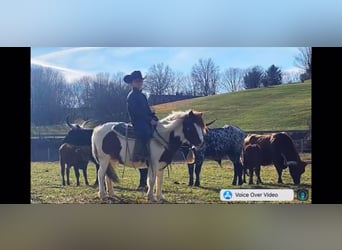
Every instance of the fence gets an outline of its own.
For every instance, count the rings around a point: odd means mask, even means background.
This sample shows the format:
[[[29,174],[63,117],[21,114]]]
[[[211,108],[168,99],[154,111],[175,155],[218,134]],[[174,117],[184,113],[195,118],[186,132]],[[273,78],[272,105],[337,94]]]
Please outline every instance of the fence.
[[[46,134],[38,136],[34,137],[31,137],[31,161],[37,162],[42,161],[59,161],[59,152],[58,150],[63,141],[64,135],[58,134]],[[311,136],[308,136],[309,132],[308,130],[290,130],[286,132],[290,135],[293,141],[298,152],[302,153],[305,152],[311,152],[311,140]],[[258,134],[263,134],[275,132],[280,132],[278,131],[246,131],[247,134],[255,133]]]

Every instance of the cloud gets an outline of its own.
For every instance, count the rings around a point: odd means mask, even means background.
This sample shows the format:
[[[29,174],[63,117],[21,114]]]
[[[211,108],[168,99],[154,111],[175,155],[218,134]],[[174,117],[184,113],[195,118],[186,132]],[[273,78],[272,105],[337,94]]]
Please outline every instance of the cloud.
[[[101,47],[78,47],[76,48],[64,48],[61,50],[45,54],[35,57],[37,59],[46,61],[47,60],[52,60],[58,58],[65,58],[66,56],[70,56],[76,53],[93,50],[101,49]]]
[[[31,64],[43,67],[47,67],[61,72],[65,77],[66,81],[71,82],[80,78],[87,75],[92,75],[92,73],[87,72],[83,71],[75,70],[68,68],[63,67],[55,65],[41,61],[35,59],[31,59]]]

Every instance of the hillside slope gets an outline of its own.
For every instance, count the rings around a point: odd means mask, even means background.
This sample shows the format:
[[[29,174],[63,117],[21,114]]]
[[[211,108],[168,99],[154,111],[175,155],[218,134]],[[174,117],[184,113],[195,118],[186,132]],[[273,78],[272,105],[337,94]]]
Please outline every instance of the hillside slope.
[[[312,109],[311,100],[311,81],[303,83],[287,84],[271,87],[246,90],[238,92],[221,94],[212,96],[202,97],[175,102],[157,105],[153,107],[159,118],[163,118],[174,110],[184,110],[193,109],[204,113],[204,118],[206,122],[216,119],[218,120],[212,126],[217,127],[227,124],[237,125],[244,130],[285,130],[308,129],[308,120],[311,120],[311,113]]]

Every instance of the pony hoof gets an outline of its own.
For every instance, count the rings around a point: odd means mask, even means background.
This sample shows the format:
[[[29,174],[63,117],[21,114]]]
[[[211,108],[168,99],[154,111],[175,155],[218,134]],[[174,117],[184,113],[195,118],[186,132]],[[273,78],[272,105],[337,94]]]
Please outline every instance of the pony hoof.
[[[98,192],[98,195],[101,200],[105,199],[106,198],[106,194],[103,192]]]
[[[156,203],[156,199],[153,197],[148,197],[148,201],[151,203]]]

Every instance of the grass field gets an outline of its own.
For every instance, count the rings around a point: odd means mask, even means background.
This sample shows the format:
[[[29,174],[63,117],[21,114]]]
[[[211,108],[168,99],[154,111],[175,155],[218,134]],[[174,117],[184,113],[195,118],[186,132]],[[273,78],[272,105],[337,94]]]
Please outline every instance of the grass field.
[[[48,203],[59,204],[72,203],[79,204],[86,203],[101,204],[99,203],[139,204],[148,203],[147,198],[144,193],[136,190],[139,180],[139,171],[133,168],[120,166],[116,169],[121,181],[119,184],[114,183],[115,198],[102,201],[97,196],[98,189],[84,184],[83,174],[80,171],[80,186],[76,186],[74,171],[72,168],[70,174],[71,186],[62,186],[61,179],[59,162],[31,162],[31,203]],[[261,177],[264,183],[263,185],[249,185],[245,184],[240,187],[231,185],[233,174],[233,168],[230,160],[224,160],[222,169],[215,161],[205,161],[202,167],[201,176],[201,187],[188,187],[188,171],[185,163],[174,163],[169,170],[165,169],[163,186],[164,204],[228,204],[220,200],[219,195],[220,189],[233,188],[268,188],[272,189],[283,188],[291,188],[297,191],[299,186],[291,185],[292,181],[287,168],[283,173],[283,180],[284,184],[277,184],[277,176],[276,171],[273,165],[261,167]],[[302,202],[296,199],[296,193],[293,203],[311,203],[311,164],[308,164],[301,180],[301,187],[309,189],[309,200]],[[90,184],[93,184],[95,180],[95,165],[89,162],[88,169],[88,179]],[[305,160],[311,160],[311,154],[301,154],[301,158]],[[262,202],[249,202],[252,203],[264,203]],[[278,203],[276,202],[264,202],[267,203]]]

